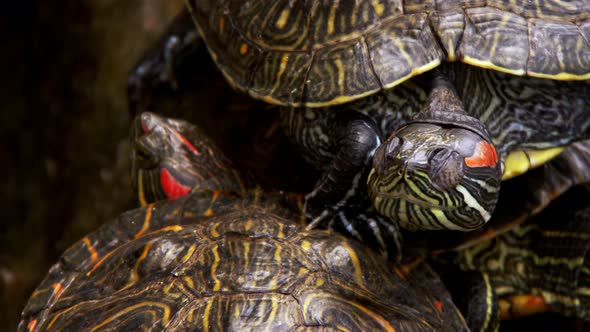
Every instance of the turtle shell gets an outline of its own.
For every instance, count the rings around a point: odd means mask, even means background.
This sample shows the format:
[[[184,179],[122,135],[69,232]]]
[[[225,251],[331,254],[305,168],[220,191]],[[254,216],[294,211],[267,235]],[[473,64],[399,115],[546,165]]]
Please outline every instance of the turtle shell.
[[[301,225],[300,201],[289,196],[266,197],[257,191],[248,199],[218,192],[205,191],[182,197],[173,201],[156,203],[126,213],[69,248],[33,294],[23,313],[19,331],[62,330],[245,330],[293,331],[298,328],[356,331],[400,331],[467,330],[464,320],[451,301],[437,276],[425,264],[414,264],[395,268],[358,243],[327,231],[305,231]]]
[[[590,187],[578,186],[556,200],[545,210],[521,225],[488,241],[483,242],[448,256],[453,257],[447,263],[467,271],[478,271],[488,274],[490,282],[498,299],[502,319],[510,319],[550,311],[556,312],[590,321],[590,294],[588,290],[590,258],[589,254],[590,246]]]
[[[420,0],[392,1],[336,1],[279,0],[275,1],[241,0],[214,1],[210,0],[189,0],[188,4],[198,28],[219,68],[234,87],[255,97],[274,104],[315,107],[344,103],[396,85],[411,77],[434,68],[444,61],[459,61],[476,66],[514,74],[562,80],[584,80],[590,78],[590,2],[582,0],[564,2],[553,0],[541,2],[497,0],[491,1],[424,1]]]

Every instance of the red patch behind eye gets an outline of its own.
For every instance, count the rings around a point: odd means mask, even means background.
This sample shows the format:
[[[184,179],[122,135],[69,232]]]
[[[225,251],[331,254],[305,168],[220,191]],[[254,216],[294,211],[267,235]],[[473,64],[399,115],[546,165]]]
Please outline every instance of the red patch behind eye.
[[[465,162],[467,166],[472,167],[488,167],[492,168],[496,166],[498,159],[496,151],[493,145],[485,141],[481,141],[477,143],[473,154],[471,157],[465,158]]]
[[[174,199],[185,195],[190,192],[190,188],[182,184],[175,179],[170,173],[167,169],[161,169],[160,174],[160,181],[163,189],[168,199]]]

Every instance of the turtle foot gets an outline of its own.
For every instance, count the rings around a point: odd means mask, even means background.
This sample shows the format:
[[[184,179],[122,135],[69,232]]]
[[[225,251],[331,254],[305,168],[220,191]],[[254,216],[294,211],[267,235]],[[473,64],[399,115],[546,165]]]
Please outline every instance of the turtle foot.
[[[350,236],[362,242],[370,247],[381,255],[394,262],[400,262],[402,258],[402,237],[398,223],[386,217],[380,215],[373,209],[366,206],[362,207],[354,207],[350,206],[342,207],[326,207],[320,211],[313,209],[313,200],[309,199],[309,194],[306,198],[305,210],[306,215],[310,220],[307,228],[312,229],[318,227],[324,227],[335,230]],[[312,211],[318,211],[318,213],[309,213]]]

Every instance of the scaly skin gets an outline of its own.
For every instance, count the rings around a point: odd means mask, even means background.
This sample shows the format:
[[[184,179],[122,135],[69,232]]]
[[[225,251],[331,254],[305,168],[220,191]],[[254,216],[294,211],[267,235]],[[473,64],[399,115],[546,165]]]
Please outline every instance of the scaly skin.
[[[23,313],[18,331],[132,329],[159,330],[254,330],[291,331],[299,328],[350,331],[437,331],[441,330],[469,331],[436,274],[424,263],[394,266],[358,242],[326,230],[304,231],[301,197],[277,192],[267,193],[255,188],[245,189],[241,183],[227,187],[240,179],[231,164],[197,128],[183,121],[163,118],[145,112],[137,119],[133,138],[138,144],[135,159],[144,158],[156,163],[136,163],[133,170],[174,169],[170,173],[173,179],[185,179],[194,186],[189,193],[169,196],[170,178],[147,177],[144,185],[135,188],[146,197],[145,207],[127,212],[70,247],[33,294]],[[157,187],[166,194],[166,199],[153,202],[158,197],[147,193]],[[174,167],[174,158],[183,167]]]

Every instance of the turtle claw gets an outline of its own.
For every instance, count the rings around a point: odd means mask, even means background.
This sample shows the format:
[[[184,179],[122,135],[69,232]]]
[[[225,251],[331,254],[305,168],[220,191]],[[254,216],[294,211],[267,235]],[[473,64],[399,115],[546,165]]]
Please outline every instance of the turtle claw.
[[[327,207],[315,216],[310,216],[308,212],[309,201],[306,200],[305,210],[308,218],[311,219],[306,229],[309,230],[323,226],[327,228],[332,229],[350,236],[366,244],[381,255],[394,262],[400,262],[402,258],[402,238],[399,226],[396,222],[380,215],[375,210],[358,207]]]
[[[131,114],[136,115],[149,109],[151,94],[158,90],[170,91],[174,92],[180,89],[182,79],[177,76],[183,72],[179,69],[201,44],[199,36],[189,14],[185,13],[178,17],[163,41],[153,50],[146,55],[133,70],[130,75],[127,83]]]

